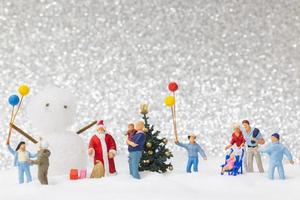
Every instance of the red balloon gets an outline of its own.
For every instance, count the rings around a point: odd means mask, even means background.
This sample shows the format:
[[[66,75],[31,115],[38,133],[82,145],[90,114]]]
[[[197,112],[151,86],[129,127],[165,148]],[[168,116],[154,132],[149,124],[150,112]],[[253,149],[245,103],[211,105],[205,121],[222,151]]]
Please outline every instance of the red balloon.
[[[168,86],[168,87],[171,92],[176,92],[174,91],[178,90],[178,86],[176,82],[170,82]]]

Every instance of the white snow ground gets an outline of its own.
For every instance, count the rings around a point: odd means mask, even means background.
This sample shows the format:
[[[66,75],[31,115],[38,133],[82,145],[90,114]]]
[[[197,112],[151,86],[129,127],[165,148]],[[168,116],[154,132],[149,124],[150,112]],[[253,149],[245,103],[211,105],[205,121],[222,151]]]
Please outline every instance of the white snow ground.
[[[34,177],[34,182],[29,184],[19,185],[17,182],[17,170],[15,169],[4,171],[0,171],[0,199],[11,200],[30,200],[41,199],[45,200],[60,199],[64,199],[81,200],[89,198],[108,200],[118,200],[122,199],[139,200],[182,199],[190,199],[221,200],[237,199],[248,200],[258,199],[287,200],[296,200],[300,199],[300,165],[295,165],[285,164],[287,180],[283,181],[277,180],[271,181],[266,178],[266,174],[255,173],[242,175],[235,177],[219,175],[220,168],[219,165],[223,162],[223,158],[211,158],[207,161],[201,161],[199,165],[199,173],[189,174],[185,173],[186,155],[182,152],[174,152],[175,156],[173,159],[174,170],[166,174],[149,173],[149,172],[142,173],[142,180],[134,180],[128,175],[127,154],[118,155],[116,160],[118,172],[117,176],[108,177],[96,180],[88,179],[76,181],[70,181],[65,177],[49,177],[50,185],[46,186],[41,186],[36,177],[36,167],[33,168],[32,173]]]

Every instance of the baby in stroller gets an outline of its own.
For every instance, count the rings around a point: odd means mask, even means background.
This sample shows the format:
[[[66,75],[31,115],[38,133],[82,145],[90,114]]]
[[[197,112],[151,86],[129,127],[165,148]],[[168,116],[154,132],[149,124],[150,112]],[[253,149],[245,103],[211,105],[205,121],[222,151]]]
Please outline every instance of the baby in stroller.
[[[243,174],[243,163],[244,153],[244,149],[236,148],[234,151],[233,147],[230,151],[230,153],[226,155],[225,162],[221,167],[222,167],[221,174],[222,176],[226,172],[229,174],[227,175],[231,175],[235,176],[239,174]]]
[[[221,175],[222,175],[226,172],[231,171],[234,167],[235,162],[236,160],[235,153],[232,153],[229,157],[225,162],[226,163],[222,166]]]

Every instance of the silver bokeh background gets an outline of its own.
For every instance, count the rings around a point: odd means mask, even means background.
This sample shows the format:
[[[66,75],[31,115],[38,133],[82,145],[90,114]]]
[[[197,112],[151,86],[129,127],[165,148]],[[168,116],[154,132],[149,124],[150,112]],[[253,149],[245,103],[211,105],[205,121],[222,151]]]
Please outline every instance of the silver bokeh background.
[[[138,0],[134,1],[98,0],[0,0],[0,110],[1,116],[0,139],[0,168],[5,169],[11,166],[11,158],[5,147],[10,109],[7,100],[8,96],[16,92],[19,85],[26,82],[31,88],[31,92],[25,100],[23,108],[17,118],[16,123],[29,132],[36,133],[28,120],[26,106],[32,97],[48,84],[67,88],[76,95],[78,103],[78,116],[72,130],[76,130],[95,119],[104,119],[108,128],[118,141],[121,151],[125,151],[123,131],[125,131],[128,123],[141,119],[138,110],[140,103],[147,102],[150,106],[150,121],[161,131],[161,135],[169,139],[169,147],[174,149],[170,110],[165,107],[163,101],[168,94],[167,83],[172,80],[179,82],[180,89],[177,95],[177,116],[181,140],[186,141],[186,134],[193,132],[199,135],[199,142],[203,144],[210,156],[224,155],[223,149],[230,137],[232,123],[244,119],[248,119],[261,130],[269,142],[269,135],[276,131],[282,134],[282,141],[291,149],[298,162],[300,157],[300,48],[300,3],[296,0],[243,0],[239,1],[193,0]],[[16,144],[22,138],[14,132],[12,144]],[[90,131],[81,136],[87,139],[94,131]]]

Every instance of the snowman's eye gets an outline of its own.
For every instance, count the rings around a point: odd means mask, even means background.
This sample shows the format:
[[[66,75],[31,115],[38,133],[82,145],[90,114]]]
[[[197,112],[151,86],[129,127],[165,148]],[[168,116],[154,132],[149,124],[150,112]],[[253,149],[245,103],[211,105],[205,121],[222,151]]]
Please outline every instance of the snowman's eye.
[[[64,108],[67,109],[69,107],[66,105],[64,105]]]
[[[50,103],[46,103],[45,106],[48,107],[50,106]]]

